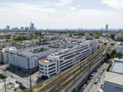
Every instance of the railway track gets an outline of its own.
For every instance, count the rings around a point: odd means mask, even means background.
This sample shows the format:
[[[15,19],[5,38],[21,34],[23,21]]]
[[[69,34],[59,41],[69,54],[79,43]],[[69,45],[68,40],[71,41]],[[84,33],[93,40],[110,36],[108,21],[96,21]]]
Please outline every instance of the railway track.
[[[92,66],[88,65],[80,71],[80,69],[76,70],[75,72],[75,78],[73,84],[77,82],[82,76],[84,76],[85,73],[89,71],[90,67],[91,67],[101,58],[101,54],[99,55],[98,55],[94,58],[97,58],[90,61],[96,61],[92,64],[90,65]],[[61,83],[62,87],[61,89],[62,89],[66,88],[67,86],[68,85],[72,82],[69,82],[69,84],[66,84],[62,85]],[[71,74],[70,76],[74,77],[74,75]],[[71,79],[68,80],[73,81],[72,77]],[[61,91],[63,90],[59,90]],[[50,90],[49,92],[51,92]],[[64,90],[63,92],[65,92]]]
[[[62,90],[65,89],[69,84],[70,86],[71,81],[75,80],[74,81],[72,84],[74,84],[74,82],[75,82],[80,78],[88,71],[89,71],[89,68],[93,66],[101,57],[100,56],[102,55],[103,49],[100,48],[100,49],[86,59],[81,62],[80,63],[75,65],[63,72],[48,81],[45,82],[45,86],[44,86],[37,92],[60,92],[58,91],[62,92],[60,91],[66,92]],[[76,77],[76,78],[73,77],[77,76]]]

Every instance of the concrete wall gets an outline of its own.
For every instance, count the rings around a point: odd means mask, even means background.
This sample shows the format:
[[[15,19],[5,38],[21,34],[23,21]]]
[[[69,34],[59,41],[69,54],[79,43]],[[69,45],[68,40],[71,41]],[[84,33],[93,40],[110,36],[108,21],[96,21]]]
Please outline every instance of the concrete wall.
[[[72,92],[73,89],[78,90],[77,88],[79,88],[79,86],[83,81],[84,79],[84,81],[87,80],[87,79],[89,75],[89,73],[93,71],[94,69],[95,71],[95,67],[96,68],[103,62],[105,57],[104,57],[96,63],[90,70],[90,72],[89,71],[76,83],[72,88],[70,88],[68,92]],[[110,91],[109,90],[109,92],[110,92]]]

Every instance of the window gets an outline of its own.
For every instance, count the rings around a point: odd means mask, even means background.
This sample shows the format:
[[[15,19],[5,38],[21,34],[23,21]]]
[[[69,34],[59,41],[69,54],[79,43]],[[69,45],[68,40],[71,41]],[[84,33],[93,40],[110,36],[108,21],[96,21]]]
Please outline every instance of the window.
[[[55,65],[56,64],[52,64],[50,65],[48,66],[50,67]]]
[[[48,70],[56,69],[55,68],[55,67],[53,67]]]
[[[40,71],[40,73],[44,74],[44,72]]]
[[[54,70],[50,72],[48,73],[50,74],[54,72],[56,71]]]
[[[41,68],[39,69],[43,70],[45,69]]]
[[[55,75],[57,73],[53,73],[51,76]]]

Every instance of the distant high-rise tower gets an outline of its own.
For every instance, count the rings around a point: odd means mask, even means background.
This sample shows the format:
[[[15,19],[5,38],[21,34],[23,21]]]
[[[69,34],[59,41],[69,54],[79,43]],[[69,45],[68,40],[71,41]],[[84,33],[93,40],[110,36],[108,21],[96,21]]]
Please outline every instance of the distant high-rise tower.
[[[30,26],[30,30],[35,30],[34,23],[31,23]]]
[[[6,30],[10,30],[10,26],[7,25],[6,28]]]
[[[24,29],[24,27],[20,27],[20,30],[23,31]]]
[[[108,24],[106,24],[106,31],[108,31]]]

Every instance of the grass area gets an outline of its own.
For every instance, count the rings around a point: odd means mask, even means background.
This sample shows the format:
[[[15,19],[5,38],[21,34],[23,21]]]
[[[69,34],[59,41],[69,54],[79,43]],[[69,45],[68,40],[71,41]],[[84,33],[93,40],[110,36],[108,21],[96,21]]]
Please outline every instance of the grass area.
[[[44,83],[40,83],[36,85],[32,88],[32,92],[34,92],[34,90],[39,88],[44,85],[42,84]],[[23,92],[30,92],[30,89],[26,89],[28,90],[24,90]]]
[[[7,85],[7,88],[10,89],[14,87],[14,84],[11,82],[10,81]]]
[[[7,85],[13,85],[13,83],[11,82]]]

